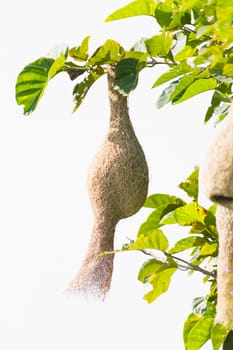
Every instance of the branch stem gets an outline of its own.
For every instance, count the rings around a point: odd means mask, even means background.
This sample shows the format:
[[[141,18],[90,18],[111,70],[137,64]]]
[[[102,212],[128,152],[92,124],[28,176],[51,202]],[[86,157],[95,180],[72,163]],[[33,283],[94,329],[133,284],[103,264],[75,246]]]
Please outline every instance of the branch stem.
[[[163,65],[174,66],[178,65],[178,63],[173,61],[159,61],[154,58],[155,57],[150,57],[150,61],[147,62],[147,65],[150,67],[154,67],[156,65]]]
[[[203,274],[211,277],[216,278],[216,273],[214,272],[212,272],[200,267],[201,266],[194,265],[183,259],[174,255],[164,252],[162,253],[167,257],[178,261],[182,263],[183,264],[177,264],[178,269],[185,270],[193,270],[199,272]],[[143,253],[152,257],[156,258],[158,260],[162,260],[160,259],[159,259],[152,253],[143,249],[144,250],[139,250]]]

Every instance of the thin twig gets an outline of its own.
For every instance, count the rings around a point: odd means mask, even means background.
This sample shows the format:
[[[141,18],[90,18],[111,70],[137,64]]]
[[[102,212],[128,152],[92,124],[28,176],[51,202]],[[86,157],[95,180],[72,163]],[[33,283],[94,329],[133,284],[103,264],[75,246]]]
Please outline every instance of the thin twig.
[[[166,65],[171,65],[169,66],[174,65],[172,66],[177,65],[178,65],[178,63],[171,61],[167,62],[169,61],[157,61],[155,58],[151,57],[150,56],[150,61],[147,62],[147,65],[150,67],[152,67],[156,65],[161,65],[165,64]]]
[[[164,252],[162,253],[167,257],[171,258],[183,263],[182,265],[180,264],[178,264],[178,268],[184,270],[192,270],[200,272],[211,277],[216,278],[216,274],[215,272],[211,272],[207,270],[200,267],[201,266],[194,265],[190,263],[185,260],[174,255]],[[163,262],[162,260],[157,258],[155,255],[150,252],[149,252],[146,250],[142,249],[141,252],[145,254],[155,258],[160,261]]]
[[[206,275],[210,276],[214,278],[216,278],[216,274],[215,272],[211,272],[207,270],[200,267],[201,266],[194,265],[188,262],[183,259],[168,253],[164,252],[164,253],[166,256],[179,261],[182,262],[187,265],[187,268],[200,272]]]

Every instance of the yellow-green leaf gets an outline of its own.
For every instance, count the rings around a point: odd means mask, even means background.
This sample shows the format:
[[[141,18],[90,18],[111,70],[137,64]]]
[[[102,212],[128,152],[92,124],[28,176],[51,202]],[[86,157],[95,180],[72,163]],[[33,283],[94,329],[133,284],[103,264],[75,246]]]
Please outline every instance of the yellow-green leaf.
[[[225,64],[223,69],[223,73],[228,76],[233,77],[233,63],[228,63],[226,64]]]
[[[189,226],[193,224],[194,223],[200,223],[205,224],[205,219],[207,215],[207,211],[202,207],[195,202],[186,205],[179,208],[175,210],[174,214],[175,220],[176,218],[177,223],[183,226]]]
[[[207,242],[201,247],[200,254],[202,256],[212,256],[217,254],[218,244],[215,242]]]
[[[173,35],[169,32],[163,32],[162,34],[153,36],[152,38],[145,40],[145,44],[148,52],[150,55],[155,57],[158,56],[166,56],[168,53],[171,47],[173,40]]]
[[[184,251],[191,248],[198,246],[204,243],[205,241],[205,239],[201,237],[196,236],[192,236],[190,237],[184,238],[176,242],[173,248],[169,250],[169,253],[172,254]]]
[[[188,338],[189,333],[194,326],[200,319],[201,318],[193,313],[190,313],[184,324],[183,333],[183,338],[185,346],[185,350],[186,348],[186,346]]]
[[[151,291],[144,295],[144,299],[149,303],[150,303],[156,300],[159,296],[167,291],[169,287],[171,280],[171,278],[174,273],[177,269],[175,268],[170,268],[170,267],[166,269],[153,275],[152,276],[149,281],[152,284],[153,288]]]
[[[186,60],[188,59],[186,58],[192,57],[196,52],[196,48],[192,48],[192,47],[188,45],[186,46],[180,51],[175,55],[175,60],[179,62]]]
[[[215,89],[216,85],[217,84],[215,79],[214,78],[210,78],[204,79],[206,78],[200,78],[202,79],[197,79],[189,86],[187,88],[182,96],[177,100],[172,103],[177,104],[182,102],[196,95],[206,91]]]
[[[125,18],[144,15],[154,16],[156,6],[156,2],[153,0],[136,0],[119,9],[115,11],[106,18],[105,21],[108,22]]]
[[[86,95],[91,87],[95,82],[98,79],[102,76],[105,72],[103,68],[99,66],[98,66],[94,69],[90,70],[90,71],[85,79],[81,82],[77,84],[74,88],[73,92],[75,103],[75,107],[74,105],[73,112],[74,112],[79,108],[83,101]]]
[[[124,54],[124,50],[121,45],[117,42],[111,39],[109,39],[101,46],[100,46],[90,58],[87,63],[88,66],[100,65],[105,64],[111,64],[119,62],[121,58]]]
[[[214,325],[213,326],[211,330],[211,337],[213,348],[213,350],[219,350],[223,343],[226,338],[229,331],[222,325],[218,323]]]
[[[140,234],[137,238],[135,242],[131,245],[129,249],[132,250],[151,249],[155,249],[163,251],[167,250],[169,245],[167,237],[164,235],[163,231],[158,229],[154,229],[144,234]]]
[[[88,51],[90,36],[88,36],[84,38],[80,46],[71,48],[69,51],[69,55],[77,61],[81,61],[82,62],[87,60],[88,58]]]
[[[154,274],[158,272],[164,265],[164,263],[155,259],[150,259],[143,263],[143,264],[138,274],[138,280],[144,283],[148,282],[148,278],[152,276]]]
[[[187,179],[179,184],[179,188],[183,189],[188,195],[189,196],[196,201],[197,201],[198,197],[199,179],[199,168],[197,167],[189,176]]]
[[[187,73],[190,72],[190,65],[189,67],[186,63],[182,63],[178,65],[161,75],[160,76],[155,82],[152,87],[154,87],[153,88],[161,85],[179,76]]]
[[[212,317],[207,317],[203,316],[196,322],[190,330],[187,336],[186,343],[186,350],[199,350],[210,338],[211,334],[211,330],[214,320]]]
[[[170,96],[169,101],[172,101],[174,104],[178,99],[179,101],[180,96],[182,96],[184,92],[195,80],[197,76],[200,72],[200,69],[194,69],[196,70],[192,70],[191,73],[187,74],[182,77],[181,78],[176,86],[176,87]]]
[[[51,58],[42,57],[34,62],[27,65],[24,68],[18,76],[16,84],[16,100],[18,104],[24,106],[24,114],[28,114],[35,110],[41,98],[48,83],[49,77],[51,74],[53,77],[58,67],[53,66],[55,60]],[[52,73],[49,71],[52,67]]]
[[[65,62],[65,58],[66,59],[64,55],[59,56],[57,59],[56,58],[52,65],[48,72],[48,78],[50,79],[54,77],[63,67]]]
[[[162,194],[158,193],[160,194],[154,194],[148,197],[146,200],[144,204],[144,207],[151,208],[167,208],[168,206],[172,206],[172,209],[176,209],[174,208],[184,205],[185,203],[183,200],[178,197],[166,194]]]

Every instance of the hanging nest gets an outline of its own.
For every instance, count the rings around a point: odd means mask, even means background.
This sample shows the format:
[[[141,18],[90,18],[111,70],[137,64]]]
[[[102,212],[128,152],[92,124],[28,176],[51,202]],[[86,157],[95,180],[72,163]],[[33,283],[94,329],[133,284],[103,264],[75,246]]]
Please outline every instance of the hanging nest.
[[[99,254],[106,252],[110,252],[114,250],[114,235],[116,226],[119,220],[129,217],[136,213],[143,205],[147,196],[148,186],[148,168],[144,153],[137,139],[129,116],[128,105],[128,99],[117,91],[114,86],[115,70],[114,66],[108,66],[107,71],[109,100],[110,106],[110,118],[109,129],[102,146],[96,156],[90,170],[88,178],[88,183],[89,195],[93,210],[94,218],[94,226],[87,252],[79,272],[71,282],[69,288],[72,291],[78,291],[84,294],[89,294],[104,298],[105,295],[109,290],[112,278],[114,254],[108,254],[100,257]]]
[[[218,204],[217,209],[216,220],[219,237],[219,248],[218,263],[217,284],[218,292],[216,322],[225,325],[228,329],[233,329],[233,110],[231,106],[231,111],[224,121],[221,129],[209,152],[204,171],[204,183],[208,197]]]
[[[205,165],[204,174],[204,180],[206,192],[208,197],[213,201],[233,210],[233,103],[229,114],[222,123],[221,129],[214,142],[211,148]]]

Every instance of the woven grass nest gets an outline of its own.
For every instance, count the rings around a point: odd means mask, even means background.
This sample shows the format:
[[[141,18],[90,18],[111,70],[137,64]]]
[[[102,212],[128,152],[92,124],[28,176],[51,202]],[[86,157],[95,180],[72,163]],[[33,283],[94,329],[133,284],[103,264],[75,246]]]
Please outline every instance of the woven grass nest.
[[[69,290],[75,292],[104,298],[110,287],[112,277],[114,254],[110,254],[99,257],[99,254],[103,252],[109,252],[114,250],[114,235],[117,223],[122,219],[129,217],[136,213],[143,205],[147,196],[148,186],[148,168],[144,153],[137,139],[129,116],[127,96],[124,96],[114,88],[115,66],[109,65],[107,69],[108,89],[110,108],[110,118],[109,129],[104,141],[91,166],[88,178],[88,183],[89,195],[93,210],[94,218],[94,223],[93,230],[87,251],[80,269],[78,273],[71,282],[69,286]]]
[[[207,195],[210,200],[217,203],[216,221],[219,237],[218,271],[217,276],[217,287],[218,289],[216,323],[220,323],[224,325],[229,329],[233,329],[233,102],[229,114],[223,122],[219,132],[209,151],[205,166],[203,179]]]

